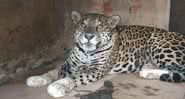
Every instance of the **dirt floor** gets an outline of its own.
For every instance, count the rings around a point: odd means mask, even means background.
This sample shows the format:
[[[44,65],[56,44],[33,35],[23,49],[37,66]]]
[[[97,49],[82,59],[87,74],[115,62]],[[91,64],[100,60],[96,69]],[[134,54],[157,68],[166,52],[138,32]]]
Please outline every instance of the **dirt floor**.
[[[155,80],[147,80],[140,78],[135,74],[128,74],[124,75],[112,76],[110,77],[108,76],[101,80],[95,83],[85,86],[80,87],[74,90],[90,90],[92,91],[97,89],[103,85],[104,80],[108,80],[107,79],[112,81],[114,86],[113,99],[185,99],[185,83],[171,83],[163,82]],[[7,85],[0,87],[0,99],[55,99],[52,97],[48,96],[46,89],[46,86],[38,88],[31,88],[27,87],[24,83],[18,83],[14,84]],[[76,97],[66,96],[68,97],[58,98],[59,99],[77,99],[80,97]]]

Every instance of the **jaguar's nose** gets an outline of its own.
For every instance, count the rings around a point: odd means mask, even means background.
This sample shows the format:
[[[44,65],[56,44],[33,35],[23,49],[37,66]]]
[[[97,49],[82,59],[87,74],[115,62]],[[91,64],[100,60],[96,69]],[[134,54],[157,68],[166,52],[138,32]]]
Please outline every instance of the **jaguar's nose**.
[[[86,39],[91,40],[94,36],[95,38],[95,35],[91,33],[87,33],[84,35]]]

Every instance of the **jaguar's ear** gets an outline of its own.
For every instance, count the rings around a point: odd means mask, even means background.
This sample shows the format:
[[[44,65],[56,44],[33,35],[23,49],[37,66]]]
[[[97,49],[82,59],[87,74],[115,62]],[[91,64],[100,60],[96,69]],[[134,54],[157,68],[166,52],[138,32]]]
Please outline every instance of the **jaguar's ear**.
[[[121,19],[119,15],[115,15],[111,16],[108,20],[108,22],[111,27],[112,28],[116,27],[116,25],[120,22],[120,18]]]
[[[72,19],[75,24],[77,24],[81,19],[81,14],[80,13],[76,11],[72,11],[71,16]]]

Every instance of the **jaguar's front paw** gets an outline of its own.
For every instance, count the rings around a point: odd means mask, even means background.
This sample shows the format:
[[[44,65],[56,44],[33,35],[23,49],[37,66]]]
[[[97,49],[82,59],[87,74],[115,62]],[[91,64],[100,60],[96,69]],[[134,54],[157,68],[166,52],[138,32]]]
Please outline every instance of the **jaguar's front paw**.
[[[66,93],[70,91],[76,86],[72,79],[68,78],[63,78],[65,79],[61,79],[54,82],[48,86],[47,90],[49,95],[58,98],[56,97],[61,97],[66,95]]]
[[[32,76],[28,78],[26,82],[27,86],[32,87],[38,87],[46,85],[52,82],[53,81],[49,78],[44,76]]]
[[[62,84],[56,83],[52,83],[54,84],[50,84],[47,89],[49,95],[57,98],[58,97],[60,97],[65,96],[66,92],[65,88]]]

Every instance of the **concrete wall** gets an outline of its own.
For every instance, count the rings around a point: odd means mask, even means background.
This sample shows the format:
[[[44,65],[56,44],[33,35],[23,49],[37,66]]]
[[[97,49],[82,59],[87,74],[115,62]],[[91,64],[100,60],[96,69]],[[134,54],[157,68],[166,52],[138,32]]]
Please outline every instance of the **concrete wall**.
[[[171,0],[171,9],[170,13],[171,11],[170,16],[170,23],[169,27],[170,31],[173,31],[181,33],[185,35],[185,15],[184,10],[185,12],[185,0]]]
[[[76,10],[80,11],[82,13],[93,12],[105,14],[107,15],[118,14],[122,17],[122,24],[140,24],[145,25],[156,26],[168,29],[168,14],[169,6],[168,4],[169,0],[114,0],[53,0],[0,0],[0,81],[4,81],[7,79],[20,75],[26,74],[33,75],[28,71],[33,71],[39,67],[43,68],[54,67],[57,62],[65,58],[64,49],[71,47],[72,43],[72,31],[73,25],[71,21],[70,16],[71,11]]]

